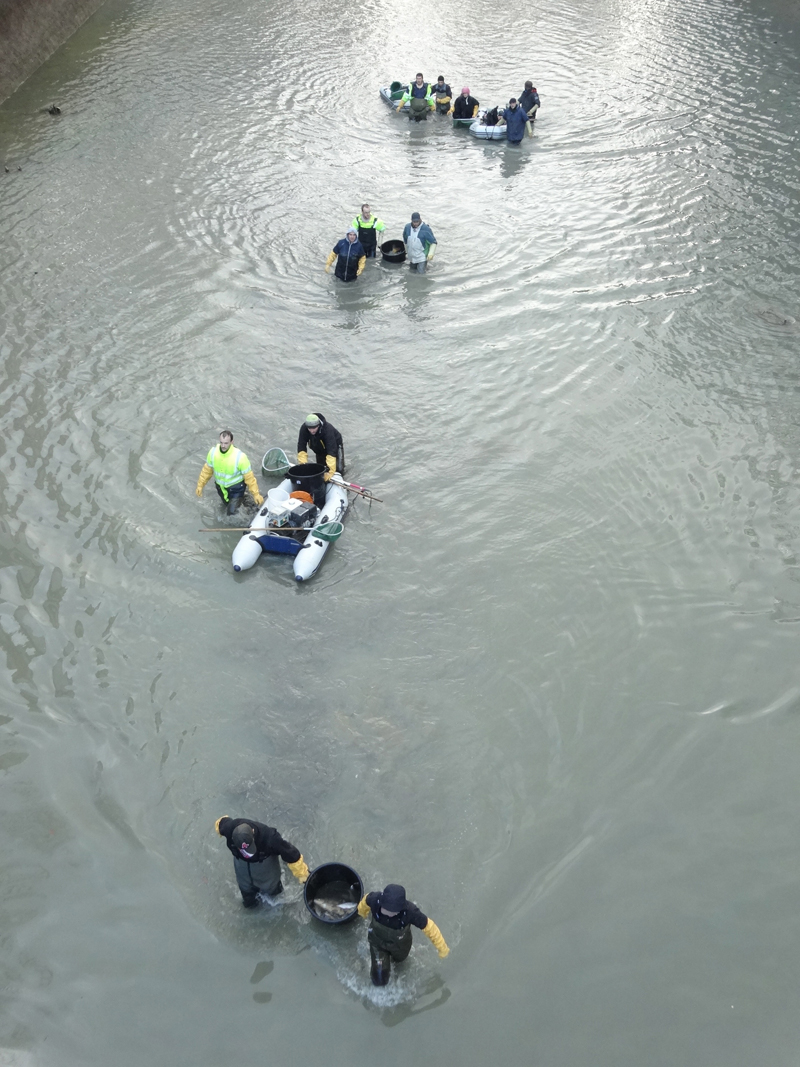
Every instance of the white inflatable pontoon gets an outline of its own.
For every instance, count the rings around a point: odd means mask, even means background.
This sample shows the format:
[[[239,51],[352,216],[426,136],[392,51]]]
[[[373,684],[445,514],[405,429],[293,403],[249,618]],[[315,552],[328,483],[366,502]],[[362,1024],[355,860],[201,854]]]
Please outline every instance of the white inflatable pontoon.
[[[300,522],[302,530],[290,532],[280,532],[285,528],[294,527],[298,521],[291,517],[297,501],[293,504],[290,494],[295,486],[289,478],[284,479],[276,489],[267,494],[267,499],[251,522],[251,531],[244,534],[232,552],[233,571],[240,572],[252,568],[264,551],[295,556],[293,566],[295,579],[299,582],[309,579],[316,573],[329,546],[339,535],[331,536],[325,524],[342,522],[348,507],[347,490],[338,473],[326,483],[325,506],[317,510],[312,521]],[[304,529],[310,531],[304,536]]]

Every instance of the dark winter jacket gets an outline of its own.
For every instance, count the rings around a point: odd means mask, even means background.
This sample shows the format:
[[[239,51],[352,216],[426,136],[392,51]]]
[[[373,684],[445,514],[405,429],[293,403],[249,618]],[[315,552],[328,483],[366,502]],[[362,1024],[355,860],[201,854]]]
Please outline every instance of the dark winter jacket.
[[[301,857],[300,851],[294,846],[282,838],[277,830],[248,818],[241,818],[233,819],[226,816],[219,820],[218,833],[226,839],[227,846],[235,858],[248,862],[257,863],[271,856],[279,855],[287,864],[296,863]],[[253,827],[255,832],[254,836],[257,851],[255,856],[250,858],[244,857],[231,840],[233,832],[242,823],[246,823]]]
[[[317,433],[312,435],[304,422],[301,426],[298,439],[297,452],[308,452],[310,447],[314,452],[319,462],[325,463],[325,456],[331,456],[338,459],[338,452],[342,439],[341,433],[318,412],[314,412],[321,421],[321,426]]]

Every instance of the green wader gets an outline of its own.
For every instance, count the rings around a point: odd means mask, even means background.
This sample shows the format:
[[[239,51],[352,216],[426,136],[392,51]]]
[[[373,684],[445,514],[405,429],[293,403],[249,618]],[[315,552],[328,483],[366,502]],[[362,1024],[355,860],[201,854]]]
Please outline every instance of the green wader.
[[[409,102],[409,117],[419,121],[424,118],[426,119],[429,108],[429,104],[425,98],[417,97],[412,97]]]

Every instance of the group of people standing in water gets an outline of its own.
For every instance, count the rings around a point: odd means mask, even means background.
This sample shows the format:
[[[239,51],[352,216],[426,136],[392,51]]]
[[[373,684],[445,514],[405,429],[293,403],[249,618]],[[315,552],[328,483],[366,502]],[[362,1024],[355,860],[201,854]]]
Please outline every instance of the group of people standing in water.
[[[450,86],[446,83],[443,75],[439,75],[436,83],[427,83],[422,73],[417,73],[414,81],[409,83],[398,100],[397,107],[398,112],[408,105],[410,119],[421,121],[427,119],[429,111],[436,111],[441,114],[451,115],[456,119],[478,118],[480,105],[478,99],[472,96],[469,86],[463,87],[459,96],[453,102]],[[532,126],[540,106],[539,95],[531,80],[527,80],[518,98],[510,97],[507,108],[496,107],[489,110],[483,120],[486,125],[506,125],[508,141],[519,144],[526,130],[532,137]]]
[[[248,818],[231,818],[224,815],[214,823],[217,833],[224,838],[233,858],[234,871],[245,909],[255,907],[262,901],[273,906],[283,892],[280,859],[284,861],[292,874],[303,885],[308,879],[309,869],[300,850],[283,838],[277,829]],[[437,925],[412,902],[407,900],[404,886],[392,883],[379,892],[367,893],[357,904],[358,915],[370,921],[367,935],[371,959],[371,977],[373,984],[380,986],[388,984],[392,962],[402,962],[409,955],[412,945],[412,927],[416,927],[426,935],[437,950],[440,958],[444,959],[450,951]]]
[[[355,281],[363,272],[367,259],[376,257],[379,237],[385,230],[385,223],[372,213],[370,204],[362,204],[360,213],[353,219],[343,238],[336,243],[328,255],[325,266],[326,274],[334,267],[335,276],[345,282]],[[478,118],[480,105],[467,86],[463,87],[460,94],[453,101],[451,88],[440,74],[435,83],[426,82],[422,73],[417,73],[415,78],[402,93],[397,105],[398,112],[408,104],[409,118],[418,121],[426,119],[430,110],[459,119]],[[511,97],[506,108],[493,107],[481,117],[485,125],[506,127],[507,141],[519,145],[525,135],[533,136],[533,124],[540,106],[539,93],[528,79],[519,98]],[[419,212],[413,212],[403,231],[403,241],[411,272],[424,273],[435,254],[437,242],[430,225],[422,222]]]
[[[249,490],[256,506],[260,506],[264,501],[247,455],[238,448],[233,447],[233,434],[229,429],[220,432],[218,444],[209,450],[196,485],[196,496],[201,499],[204,487],[213,476],[216,490],[229,515],[234,514],[244,500],[245,490]],[[313,412],[307,415],[299,430],[297,448],[297,464],[308,463],[309,452],[313,452],[316,461],[325,467],[324,478],[325,483],[336,473],[345,474],[344,445],[342,435],[321,413]]]
[[[325,271],[329,272],[335,261],[335,276],[345,282],[355,281],[361,274],[368,258],[375,258],[378,246],[378,234],[385,231],[385,223],[371,213],[370,204],[364,204],[342,239],[336,243],[326,259]],[[428,263],[434,257],[437,241],[430,226],[422,221],[419,212],[413,212],[403,231],[403,241],[412,272],[424,273]]]

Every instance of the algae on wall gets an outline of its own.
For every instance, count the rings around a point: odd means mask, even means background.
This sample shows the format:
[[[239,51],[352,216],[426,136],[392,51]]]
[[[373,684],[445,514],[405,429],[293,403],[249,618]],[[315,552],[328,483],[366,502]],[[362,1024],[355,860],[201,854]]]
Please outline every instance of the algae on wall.
[[[0,102],[8,97],[101,6],[104,0],[0,0]]]

